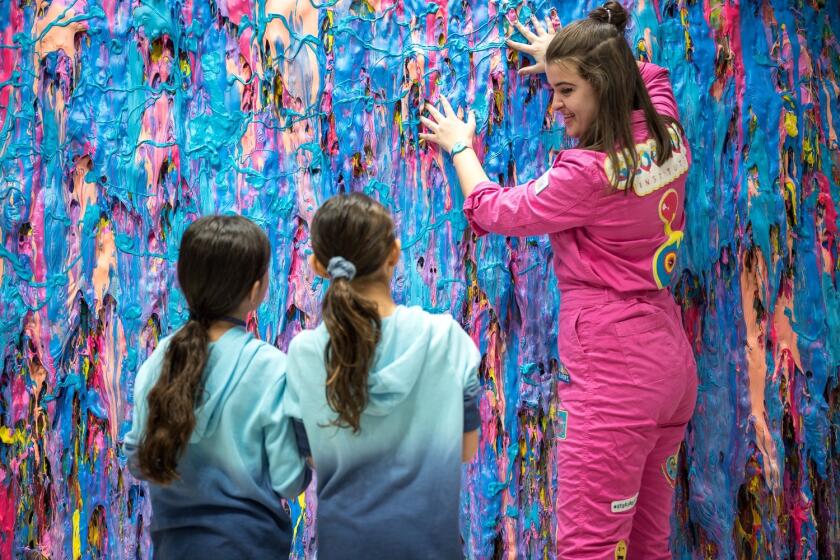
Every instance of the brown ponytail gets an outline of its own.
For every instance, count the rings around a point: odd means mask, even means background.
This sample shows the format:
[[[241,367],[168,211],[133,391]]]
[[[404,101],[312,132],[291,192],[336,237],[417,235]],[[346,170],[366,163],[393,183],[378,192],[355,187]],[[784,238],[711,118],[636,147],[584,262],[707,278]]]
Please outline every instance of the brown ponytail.
[[[389,282],[389,278],[380,278],[376,276],[386,262],[395,241],[393,220],[383,206],[363,194],[356,193],[348,195],[338,195],[327,200],[315,214],[311,229],[312,248],[316,259],[326,268],[337,257],[351,269],[349,273],[333,276],[322,304],[323,319],[329,335],[324,357],[327,371],[326,400],[338,416],[333,425],[350,428],[355,432],[359,432],[361,415],[368,402],[368,376],[381,334],[381,322],[376,304],[362,296],[354,287],[354,282],[377,281]]]
[[[139,448],[138,459],[141,470],[150,480],[162,484],[167,484],[178,478],[177,467],[178,458],[186,446],[195,425],[194,409],[208,355],[208,330],[197,320],[189,320],[170,340],[163,362],[159,379],[148,395],[148,415],[143,439]]]
[[[241,216],[207,216],[189,225],[183,236],[179,251],[177,276],[191,313],[189,321],[170,338],[159,377],[148,395],[148,416],[138,451],[139,467],[144,476],[158,484],[167,484],[178,478],[177,464],[188,443],[196,423],[195,410],[203,385],[203,375],[208,359],[208,327],[212,322],[230,314],[247,297],[255,282],[264,277],[270,260],[270,245],[264,232],[252,222]]]

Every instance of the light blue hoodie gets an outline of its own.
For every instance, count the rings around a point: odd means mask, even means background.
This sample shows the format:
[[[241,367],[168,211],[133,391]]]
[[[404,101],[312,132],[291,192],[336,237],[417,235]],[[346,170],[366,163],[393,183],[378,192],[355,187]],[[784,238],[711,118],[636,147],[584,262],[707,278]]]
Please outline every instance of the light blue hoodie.
[[[280,496],[291,498],[299,494],[309,482],[310,474],[298,452],[292,427],[281,406],[286,384],[284,354],[276,348],[255,338],[242,327],[234,327],[210,345],[202,395],[195,410],[196,425],[184,454],[178,461],[179,480],[165,486],[149,483],[153,514],[151,531],[156,558],[188,559],[287,558],[291,544],[292,530],[289,514],[281,507]],[[147,419],[147,396],[159,377],[164,355],[171,337],[166,337],[140,368],[135,380],[132,428],[125,437],[124,447],[132,474],[140,478],[136,454]]]
[[[329,336],[324,325],[301,333],[290,343],[287,370],[288,385],[283,402],[286,413],[295,419],[301,449],[310,448],[318,476],[317,536],[318,556],[321,560],[368,558],[435,559],[463,558],[459,528],[459,506],[463,433],[479,428],[477,367],[481,358],[473,341],[449,315],[432,315],[419,308],[398,306],[394,314],[382,320],[382,335],[369,376],[369,402],[361,417],[361,432],[329,425],[337,417],[326,401],[324,352]]]

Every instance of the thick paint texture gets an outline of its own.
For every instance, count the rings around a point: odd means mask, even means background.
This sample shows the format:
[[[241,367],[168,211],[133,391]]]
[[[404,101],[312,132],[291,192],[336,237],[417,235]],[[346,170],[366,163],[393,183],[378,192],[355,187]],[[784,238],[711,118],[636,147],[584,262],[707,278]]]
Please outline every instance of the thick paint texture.
[[[393,284],[399,301],[453,313],[480,345],[483,426],[478,459],[464,469],[462,518],[465,553],[472,558],[553,558],[554,496],[565,483],[554,469],[560,418],[555,388],[563,372],[556,350],[558,302],[546,239],[473,238],[460,211],[461,197],[449,159],[418,142],[418,107],[445,94],[455,105],[475,109],[480,126],[477,149],[491,177],[510,186],[541,173],[566,140],[548,110],[550,92],[540,78],[519,78],[515,70],[527,62],[503,46],[511,18],[549,13],[564,23],[585,14],[591,3],[479,1],[311,0],[58,0],[51,2],[0,0],[0,486],[0,557],[148,558],[150,509],[144,485],[129,476],[119,446],[130,417],[134,374],[160,337],[178,327],[188,315],[173,276],[179,239],[190,220],[211,212],[241,212],[266,228],[274,248],[269,296],[249,326],[284,350],[299,329],[316,324],[322,285],[307,268],[308,226],[317,204],[338,191],[365,191],[393,210],[405,252]],[[697,412],[688,430],[683,455],[669,473],[677,488],[672,547],[676,558],[828,558],[840,555],[840,278],[838,205],[840,201],[840,7],[837,0],[696,1],[644,0],[630,5],[635,19],[628,35],[639,57],[669,67],[695,160],[688,187],[688,221],[675,288],[699,365],[701,384]],[[295,556],[312,556],[315,504],[311,492],[291,505],[297,528]]]

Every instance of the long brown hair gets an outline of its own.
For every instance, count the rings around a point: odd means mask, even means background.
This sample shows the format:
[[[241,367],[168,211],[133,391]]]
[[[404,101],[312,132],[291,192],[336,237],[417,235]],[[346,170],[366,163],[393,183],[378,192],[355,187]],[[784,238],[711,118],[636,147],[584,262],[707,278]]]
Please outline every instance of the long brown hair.
[[[336,277],[331,280],[322,304],[322,315],[329,337],[324,356],[327,371],[326,390],[327,403],[339,416],[331,424],[341,427],[350,427],[355,432],[359,432],[361,415],[368,402],[368,375],[381,334],[381,322],[376,304],[362,296],[354,287],[352,278]],[[311,224],[311,241],[315,259],[326,268],[332,259],[339,256],[353,265],[356,281],[374,280],[389,281],[375,276],[385,263],[395,242],[394,224],[390,215],[382,205],[365,195],[354,193],[331,197],[317,211]]]
[[[207,216],[197,220],[187,228],[181,241],[177,266],[178,281],[190,310],[189,321],[171,337],[165,353],[159,378],[147,396],[148,416],[138,452],[139,469],[149,479],[160,484],[167,484],[178,478],[177,463],[188,443],[196,422],[195,409],[203,382],[203,374],[208,358],[208,328],[211,323],[228,315],[247,297],[255,282],[264,277],[270,261],[270,247],[266,234],[255,224],[242,216]]]
[[[661,165],[672,156],[672,146],[667,124],[675,123],[681,133],[682,129],[674,119],[657,113],[652,103],[631,50],[624,36],[628,15],[623,6],[616,1],[610,1],[591,11],[588,17],[574,22],[558,31],[546,50],[546,64],[569,61],[575,65],[579,74],[591,84],[598,97],[598,111],[595,120],[579,140],[579,147],[606,152],[614,172],[609,180],[616,189],[632,190],[636,173],[640,166],[632,131],[632,111],[637,108],[643,110],[648,128],[656,144],[656,164]],[[626,164],[629,174],[622,180],[618,171]]]

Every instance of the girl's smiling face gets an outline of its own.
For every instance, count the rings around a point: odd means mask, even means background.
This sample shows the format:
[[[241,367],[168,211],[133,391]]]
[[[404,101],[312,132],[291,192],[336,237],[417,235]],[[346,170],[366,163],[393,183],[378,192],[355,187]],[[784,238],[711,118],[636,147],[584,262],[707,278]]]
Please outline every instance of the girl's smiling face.
[[[594,121],[598,111],[597,93],[589,82],[580,75],[574,63],[560,60],[548,63],[546,67],[546,75],[553,89],[552,110],[561,114],[564,118],[566,135],[579,139],[589,128]]]

